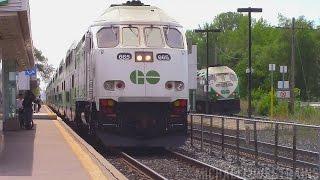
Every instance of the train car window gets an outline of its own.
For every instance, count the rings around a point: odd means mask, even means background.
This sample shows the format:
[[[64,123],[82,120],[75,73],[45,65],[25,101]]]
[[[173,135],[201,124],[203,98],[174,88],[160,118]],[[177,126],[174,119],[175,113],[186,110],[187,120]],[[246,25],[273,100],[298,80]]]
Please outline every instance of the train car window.
[[[162,37],[161,30],[160,28],[150,27],[146,27],[144,30],[144,31],[146,46],[151,47],[163,47],[164,45],[163,39]]]
[[[71,79],[72,83],[70,84],[72,84],[72,88],[74,88],[74,75],[72,75],[72,81]]]
[[[180,31],[174,28],[169,28],[165,27],[164,29],[166,41],[169,47],[173,48],[177,48],[181,49],[184,48],[183,37]]]
[[[138,28],[134,27],[124,27],[122,30],[122,36],[123,42],[121,43],[125,46],[138,46],[140,45],[139,38],[139,32]]]
[[[97,33],[97,39],[98,47],[101,48],[109,48],[117,46],[119,44],[119,40],[118,36],[119,32],[119,28],[117,27],[107,27],[100,29]]]
[[[66,102],[70,102],[70,93],[68,92],[66,92]]]

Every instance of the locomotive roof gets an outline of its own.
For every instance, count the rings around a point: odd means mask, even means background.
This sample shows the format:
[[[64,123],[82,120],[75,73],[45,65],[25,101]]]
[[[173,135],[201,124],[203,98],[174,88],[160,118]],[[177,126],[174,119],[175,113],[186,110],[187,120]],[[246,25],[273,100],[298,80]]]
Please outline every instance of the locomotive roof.
[[[125,4],[121,5],[113,5],[109,8],[95,21],[95,25],[106,24],[147,24],[162,25],[181,26],[178,22],[169,16],[162,10],[161,9],[154,6],[142,5],[132,5]]]

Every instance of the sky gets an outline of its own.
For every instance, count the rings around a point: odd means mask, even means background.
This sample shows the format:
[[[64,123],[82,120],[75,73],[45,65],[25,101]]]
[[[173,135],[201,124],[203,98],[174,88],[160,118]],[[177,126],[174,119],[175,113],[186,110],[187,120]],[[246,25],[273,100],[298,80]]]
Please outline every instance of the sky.
[[[81,36],[85,33],[90,24],[107,8],[112,4],[117,4],[124,3],[126,0],[38,0],[30,0],[31,26],[34,46],[38,49],[42,51],[44,55],[48,58],[50,63],[56,68],[64,57],[72,42],[80,40]],[[216,15],[223,12],[236,12],[238,8],[250,7],[263,8],[263,12],[252,14],[253,19],[262,17],[273,25],[277,25],[277,18],[278,14],[282,14],[287,17],[298,17],[303,15],[309,20],[313,20],[318,26],[320,23],[320,15],[319,10],[320,4],[320,0],[141,0],[143,3],[157,6],[165,11],[183,25],[187,29],[194,29],[207,22],[211,22]]]

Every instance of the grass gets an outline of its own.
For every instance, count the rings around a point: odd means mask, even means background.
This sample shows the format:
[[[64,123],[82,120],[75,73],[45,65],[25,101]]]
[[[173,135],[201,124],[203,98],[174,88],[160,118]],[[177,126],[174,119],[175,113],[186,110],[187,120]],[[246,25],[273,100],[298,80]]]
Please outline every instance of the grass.
[[[288,107],[288,103],[284,101],[282,102],[278,102],[278,103],[274,108],[274,119],[280,120],[283,121],[288,121],[306,124],[319,125],[320,125],[320,109],[314,108],[315,107],[306,106],[302,107],[300,103],[296,101],[295,108],[295,112],[292,114],[289,113]],[[239,115],[247,115],[248,100],[241,100],[241,105],[240,103],[241,109],[241,113],[240,111]],[[260,114],[254,109],[253,111],[253,115],[259,116],[263,116]]]

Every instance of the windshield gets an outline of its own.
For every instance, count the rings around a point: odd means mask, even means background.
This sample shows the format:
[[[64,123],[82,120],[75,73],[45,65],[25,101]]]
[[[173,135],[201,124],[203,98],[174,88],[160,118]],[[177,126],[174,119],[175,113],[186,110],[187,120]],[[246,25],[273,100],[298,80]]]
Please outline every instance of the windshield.
[[[122,44],[125,46],[139,46],[140,42],[139,44],[139,32],[138,28],[134,27],[124,27],[122,31],[122,36],[123,40]]]
[[[164,45],[163,39],[162,37],[161,30],[160,28],[152,27],[148,27],[144,29],[145,36],[146,46],[151,47],[163,47]]]
[[[97,37],[98,47],[101,48],[109,48],[117,46],[119,43],[118,36],[119,32],[119,28],[117,27],[107,27],[100,29],[97,33]]]
[[[215,77],[218,83],[219,82],[225,82],[230,81],[230,77],[228,73],[218,73],[220,74],[216,74]]]
[[[181,32],[174,28],[166,28],[168,27],[164,28],[166,41],[169,47],[174,48],[180,48],[180,49],[184,48],[183,37],[181,33]]]

